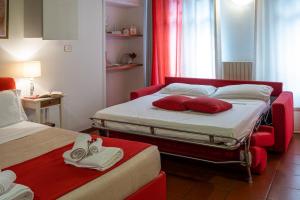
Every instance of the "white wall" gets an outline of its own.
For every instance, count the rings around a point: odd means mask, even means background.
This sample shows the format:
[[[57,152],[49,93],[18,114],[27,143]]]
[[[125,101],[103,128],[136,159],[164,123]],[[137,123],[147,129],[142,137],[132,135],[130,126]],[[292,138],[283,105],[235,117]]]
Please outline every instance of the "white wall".
[[[9,63],[19,62],[27,60],[40,60],[42,63],[42,77],[36,79],[37,85],[37,89],[45,91],[51,89],[63,91],[66,95],[63,102],[63,127],[68,129],[77,130],[82,130],[90,127],[91,124],[89,118],[98,110],[104,107],[105,103],[105,79],[103,59],[104,50],[103,49],[103,15],[103,0],[79,0],[79,14],[79,39],[75,41],[44,41],[40,39],[23,39],[23,6],[20,0],[10,0],[10,40],[0,40],[0,76],[4,76],[10,68]],[[64,44],[71,44],[74,52],[64,53]]]
[[[255,5],[254,1],[246,5],[242,6],[236,4],[230,0],[220,0],[221,11],[220,15],[221,25],[221,31],[222,53],[222,62],[231,61],[253,61],[255,57],[254,54],[254,37],[255,11]]]

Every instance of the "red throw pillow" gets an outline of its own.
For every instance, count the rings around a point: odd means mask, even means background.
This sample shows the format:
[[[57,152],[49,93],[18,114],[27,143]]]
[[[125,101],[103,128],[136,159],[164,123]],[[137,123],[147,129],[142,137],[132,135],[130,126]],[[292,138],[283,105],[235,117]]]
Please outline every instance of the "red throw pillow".
[[[228,110],[232,108],[232,104],[229,103],[215,98],[203,97],[198,97],[185,102],[185,106],[189,109],[197,112],[208,113],[212,113],[210,114],[222,112]]]
[[[191,100],[191,98],[185,96],[181,96],[175,95],[173,96],[169,96],[165,97],[153,102],[152,104],[153,106],[168,110],[181,111],[183,111],[188,110],[185,105],[184,103],[189,100]]]

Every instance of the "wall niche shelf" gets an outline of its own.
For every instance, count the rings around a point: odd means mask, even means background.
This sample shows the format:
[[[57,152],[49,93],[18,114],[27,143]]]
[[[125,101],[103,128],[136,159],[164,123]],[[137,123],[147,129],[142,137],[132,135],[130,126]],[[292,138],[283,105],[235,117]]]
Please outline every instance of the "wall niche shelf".
[[[125,65],[113,66],[106,66],[106,71],[116,71],[125,70],[137,67],[140,67],[144,65],[142,64],[123,64]]]
[[[104,68],[106,77],[106,106],[110,106],[126,102],[128,101],[130,92],[138,89],[144,87],[145,78],[144,71],[144,40],[143,42],[144,36],[144,0],[105,0],[106,4],[105,31],[105,56],[106,64],[104,64]],[[132,64],[126,64],[131,61],[129,54],[136,54]],[[130,35],[130,33],[135,33],[135,35]],[[126,35],[122,33],[127,33]]]
[[[108,33],[105,35],[109,38],[137,38],[142,37],[144,36],[140,34],[136,35],[131,35],[117,34]]]

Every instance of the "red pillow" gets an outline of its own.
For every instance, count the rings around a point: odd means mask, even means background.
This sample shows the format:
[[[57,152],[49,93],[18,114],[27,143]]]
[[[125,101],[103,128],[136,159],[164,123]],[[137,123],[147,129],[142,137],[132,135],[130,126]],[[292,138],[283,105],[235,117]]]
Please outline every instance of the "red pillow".
[[[203,97],[198,97],[185,102],[185,106],[189,109],[197,112],[208,113],[212,113],[210,114],[222,112],[228,110],[232,108],[232,104],[229,103],[215,98]]]
[[[153,106],[168,110],[181,111],[183,111],[188,110],[184,103],[189,100],[191,100],[191,98],[185,96],[181,96],[176,95],[172,96],[169,96],[165,97],[153,102],[152,104]]]

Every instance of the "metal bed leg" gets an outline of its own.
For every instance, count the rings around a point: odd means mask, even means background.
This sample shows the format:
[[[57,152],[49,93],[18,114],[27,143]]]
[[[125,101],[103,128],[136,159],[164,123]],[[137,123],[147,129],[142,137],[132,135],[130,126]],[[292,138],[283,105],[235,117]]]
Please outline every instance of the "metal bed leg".
[[[100,136],[105,135],[105,131],[101,129],[98,130],[98,135]]]
[[[110,137],[110,133],[109,130],[106,130],[105,132],[105,136],[108,137]]]
[[[252,175],[251,170],[251,166],[247,166],[248,179],[248,183],[251,184],[253,183]]]
[[[109,131],[107,130],[99,129],[98,131],[98,135],[101,136],[109,137]]]
[[[251,170],[251,153],[250,151],[246,149],[246,150],[243,151],[244,157],[242,162],[241,165],[245,167],[247,171],[248,178],[248,182],[249,184],[253,183],[252,175]]]
[[[245,158],[246,165],[248,176],[248,183],[251,184],[253,183],[252,175],[251,171],[252,155],[251,157],[250,146],[250,139],[248,139],[245,143],[245,152],[244,150]]]

